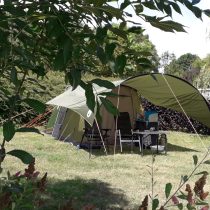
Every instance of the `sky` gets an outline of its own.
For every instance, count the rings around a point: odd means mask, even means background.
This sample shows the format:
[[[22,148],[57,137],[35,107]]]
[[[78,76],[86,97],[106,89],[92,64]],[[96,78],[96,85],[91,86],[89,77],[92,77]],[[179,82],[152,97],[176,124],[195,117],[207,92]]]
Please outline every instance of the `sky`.
[[[151,26],[148,24],[144,24],[142,23],[145,29],[145,34],[148,34],[151,42],[155,45],[158,52],[159,56],[164,52],[168,51],[170,53],[174,53],[177,58],[182,55],[186,53],[190,53],[198,55],[201,58],[203,58],[210,54],[210,18],[206,16],[203,16],[203,21],[195,17],[191,12],[186,9],[182,8],[182,12],[183,16],[180,15],[174,12],[173,20],[181,23],[186,26],[185,31],[186,29],[187,33],[180,32],[176,33],[164,32]],[[210,0],[202,0],[197,6],[203,9],[210,9]],[[135,17],[134,20],[138,20]]]

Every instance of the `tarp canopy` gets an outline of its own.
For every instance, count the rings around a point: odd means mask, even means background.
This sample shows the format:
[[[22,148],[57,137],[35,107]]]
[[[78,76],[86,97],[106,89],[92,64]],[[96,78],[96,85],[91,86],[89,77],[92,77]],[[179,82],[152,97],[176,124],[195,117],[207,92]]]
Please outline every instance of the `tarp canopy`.
[[[181,112],[185,112],[188,116],[202,123],[210,128],[210,111],[208,105],[208,103],[202,95],[196,88],[186,81],[182,79],[175,76],[165,74],[156,73],[152,74],[148,74],[136,76],[123,81],[119,81],[113,82],[116,86],[121,85],[130,87],[135,89],[145,98],[149,101],[156,105],[160,106]],[[94,113],[90,112],[88,107],[86,105],[86,101],[85,92],[80,86],[77,89],[73,91],[70,89],[48,102],[47,104],[55,105],[69,108],[78,113],[86,120],[90,123],[94,121]],[[95,90],[99,93],[106,91],[108,91],[104,88],[95,86]]]

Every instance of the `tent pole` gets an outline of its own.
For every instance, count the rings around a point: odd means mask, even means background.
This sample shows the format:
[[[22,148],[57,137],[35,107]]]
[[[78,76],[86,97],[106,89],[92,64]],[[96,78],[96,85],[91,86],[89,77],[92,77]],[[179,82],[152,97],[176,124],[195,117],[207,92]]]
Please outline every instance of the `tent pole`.
[[[118,86],[118,90],[117,95],[118,93],[117,102],[117,110],[119,108],[120,96],[119,98],[120,90],[120,85]],[[116,143],[117,137],[116,132],[115,132],[115,136],[114,147],[114,156],[116,152]],[[117,130],[117,125],[118,115],[116,118],[115,127],[115,131]]]
[[[97,121],[96,117],[94,118],[98,129],[101,140],[104,148],[104,150],[106,154],[107,155],[108,155],[107,152],[104,142],[101,132],[100,128],[99,127],[98,121]]]
[[[162,75],[164,79],[172,94],[175,98],[181,109],[184,114],[192,127],[194,131],[198,137],[205,149],[208,151],[208,149],[204,143],[203,142],[194,126],[191,121],[184,109],[176,96],[172,88],[166,78],[162,72]]]

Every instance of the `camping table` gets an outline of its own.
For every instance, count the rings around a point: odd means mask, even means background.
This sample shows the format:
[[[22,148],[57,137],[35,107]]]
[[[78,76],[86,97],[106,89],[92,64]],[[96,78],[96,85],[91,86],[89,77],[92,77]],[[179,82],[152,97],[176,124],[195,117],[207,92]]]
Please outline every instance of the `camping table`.
[[[157,135],[162,134],[166,134],[169,132],[167,131],[160,130],[156,131],[150,130],[147,130],[143,131],[134,131],[133,134],[144,136],[142,135],[155,135],[156,134]],[[143,138],[141,141],[142,147],[141,145],[142,152],[142,156],[143,154]],[[158,138],[156,143],[157,147],[157,154],[158,152]],[[166,152],[166,147],[165,150]]]

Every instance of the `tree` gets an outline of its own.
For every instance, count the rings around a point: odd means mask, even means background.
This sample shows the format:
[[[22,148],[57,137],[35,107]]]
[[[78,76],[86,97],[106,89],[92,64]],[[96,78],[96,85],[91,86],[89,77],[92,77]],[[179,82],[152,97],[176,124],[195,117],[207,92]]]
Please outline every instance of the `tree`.
[[[196,77],[200,70],[199,66],[198,65],[198,61],[200,58],[196,55],[190,54],[192,53],[188,53],[181,56],[177,59],[173,59],[169,64],[165,66],[165,73],[166,73],[181,77],[181,78],[185,79],[191,83],[192,83],[194,78]]]
[[[201,67],[201,69],[199,73],[195,79],[193,83],[195,86],[195,87],[203,89],[210,88],[210,55],[208,55],[208,56],[201,61],[200,61],[199,65],[203,65]]]
[[[176,57],[174,53],[170,53],[167,51],[165,52],[161,55],[160,62],[159,66],[160,70],[164,71],[167,66],[174,60],[176,59]]]
[[[113,47],[115,49],[113,53],[109,59],[112,61],[108,61],[112,64],[115,62],[115,58],[123,54],[126,58],[126,65],[123,72],[120,75],[115,72],[114,66],[110,65],[103,67],[105,68],[100,68],[100,67],[96,69],[91,73],[98,76],[100,75],[107,76],[112,76],[114,77],[119,75],[124,78],[142,73],[147,73],[152,71],[157,68],[159,61],[159,57],[155,48],[155,47],[149,39],[149,35],[143,35],[143,31],[139,28],[139,34],[132,32],[134,28],[126,28],[125,30],[128,34],[126,40],[118,36],[111,32],[108,33],[108,38],[106,47],[105,52],[108,52],[109,48]],[[104,57],[108,56],[104,54]],[[118,28],[120,26],[115,26]]]

